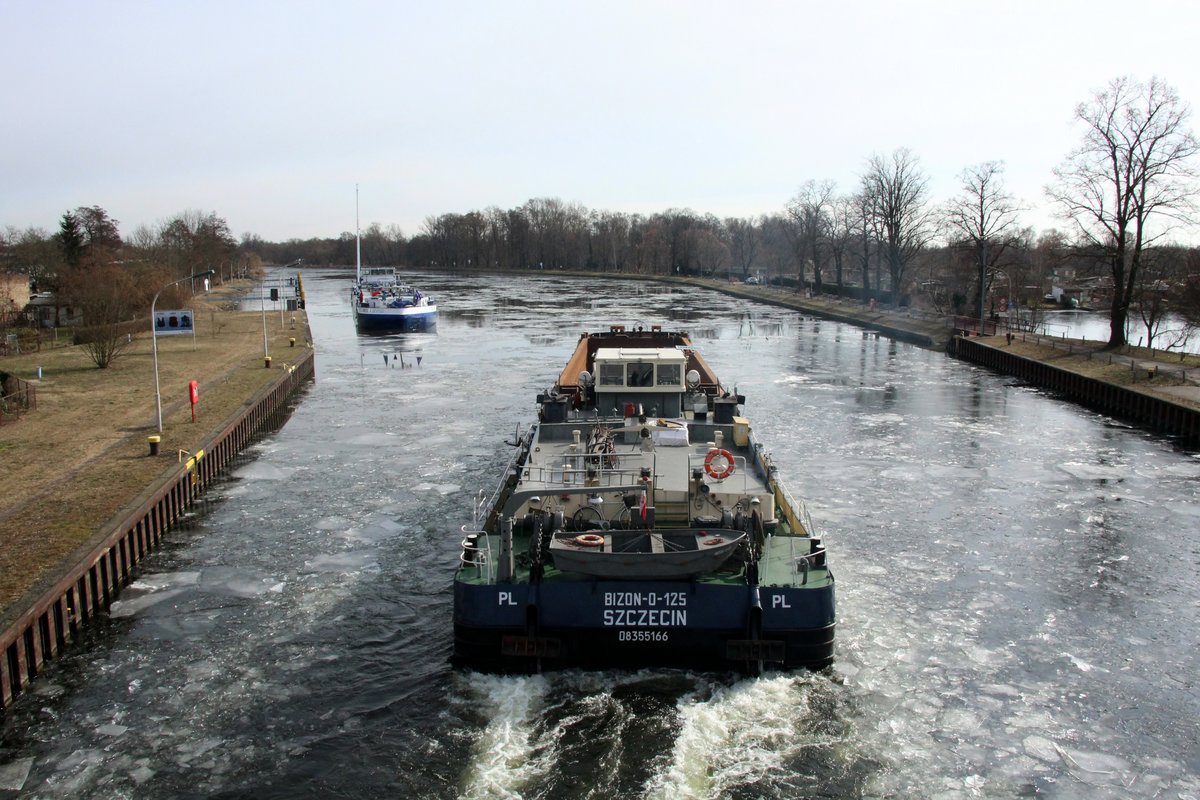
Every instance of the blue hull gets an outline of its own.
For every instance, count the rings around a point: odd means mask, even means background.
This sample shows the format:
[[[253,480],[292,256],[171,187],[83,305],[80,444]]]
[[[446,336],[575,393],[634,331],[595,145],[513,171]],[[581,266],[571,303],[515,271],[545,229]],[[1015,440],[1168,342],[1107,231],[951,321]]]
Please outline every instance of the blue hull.
[[[822,669],[833,662],[835,615],[834,588],[768,587],[672,581],[599,581],[487,585],[455,582],[455,657],[460,664],[487,671],[518,672],[573,667],[663,666],[705,670],[754,670],[761,667]]]
[[[427,313],[403,315],[373,315],[359,314],[355,315],[357,329],[362,332],[424,332],[436,329],[437,319],[437,311]]]

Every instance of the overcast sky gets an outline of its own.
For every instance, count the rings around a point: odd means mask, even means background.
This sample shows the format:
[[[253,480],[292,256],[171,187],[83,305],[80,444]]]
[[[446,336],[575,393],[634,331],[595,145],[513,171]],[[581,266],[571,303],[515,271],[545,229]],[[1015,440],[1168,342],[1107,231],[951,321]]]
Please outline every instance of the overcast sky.
[[[938,202],[955,194],[963,167],[991,160],[1005,161],[1007,186],[1030,210],[1023,221],[1041,230],[1056,224],[1041,197],[1052,170],[1081,139],[1073,108],[1115,76],[1162,77],[1193,107],[1200,98],[1200,3],[1184,0],[857,2],[523,2],[356,2],[1,0],[3,100],[0,130],[0,227],[56,229],[61,213],[82,205],[104,207],[126,234],[186,210],[218,213],[237,236],[250,232],[269,240],[333,236],[355,229],[355,184],[360,185],[361,223],[397,224],[411,237],[429,215],[519,205],[533,197],[555,197],[593,209],[648,213],[679,207],[723,217],[779,212],[804,180],[830,178],[849,193],[870,156],[908,146],[918,157]]]

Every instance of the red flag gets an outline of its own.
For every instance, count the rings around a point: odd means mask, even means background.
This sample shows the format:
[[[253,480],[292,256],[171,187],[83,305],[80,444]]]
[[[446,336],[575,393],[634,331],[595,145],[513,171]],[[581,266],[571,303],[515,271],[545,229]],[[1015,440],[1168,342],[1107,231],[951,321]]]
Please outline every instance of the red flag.
[[[643,521],[646,519],[647,513],[647,496],[644,490],[641,497],[640,505],[640,509],[641,517]]]

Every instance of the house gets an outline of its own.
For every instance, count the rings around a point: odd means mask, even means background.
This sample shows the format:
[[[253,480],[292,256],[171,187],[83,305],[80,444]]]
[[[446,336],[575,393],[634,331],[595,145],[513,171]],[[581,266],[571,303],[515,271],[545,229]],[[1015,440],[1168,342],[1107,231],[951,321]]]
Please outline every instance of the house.
[[[49,328],[78,326],[82,324],[82,310],[75,307],[61,305],[53,292],[41,292],[30,297],[27,310],[36,322],[36,326],[40,328]]]
[[[20,315],[27,305],[30,299],[29,278],[27,274],[16,272],[0,272],[0,327],[7,327],[17,324]]]

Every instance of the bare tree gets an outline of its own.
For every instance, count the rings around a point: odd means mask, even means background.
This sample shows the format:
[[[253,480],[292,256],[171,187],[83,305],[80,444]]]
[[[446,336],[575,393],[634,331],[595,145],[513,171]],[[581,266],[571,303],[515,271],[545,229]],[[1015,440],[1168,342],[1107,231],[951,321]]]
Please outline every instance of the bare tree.
[[[1200,329],[1200,248],[1191,248],[1185,253],[1180,279],[1172,286],[1171,299],[1174,308],[1183,320],[1183,334],[1185,339],[1195,336]]]
[[[734,264],[743,279],[749,277],[751,269],[755,266],[755,261],[759,239],[759,224],[752,218],[746,219],[730,217],[723,222],[729,238],[729,250]]]
[[[76,340],[98,368],[105,369],[131,344],[130,325],[135,320],[138,306],[134,282],[128,270],[114,264],[103,264],[94,268],[86,285],[73,286],[67,298],[81,310],[85,327],[77,332]]]
[[[796,268],[796,258],[789,229],[791,224],[784,214],[776,213],[760,217],[758,227],[759,245],[757,249],[757,262],[765,266],[768,281],[779,279],[780,281],[794,272]]]
[[[808,180],[802,185],[797,193],[788,203],[787,210],[792,222],[798,244],[797,251],[801,264],[801,283],[803,283],[804,261],[811,262],[813,269],[814,290],[819,293],[822,288],[823,256],[828,229],[831,223],[830,211],[836,184],[830,180]]]
[[[701,274],[710,277],[715,277],[720,270],[728,270],[732,264],[732,260],[729,248],[712,231],[701,228],[688,229],[686,236],[687,246],[692,260]]]
[[[872,285],[870,276],[871,256],[879,239],[877,222],[871,197],[863,190],[852,196],[853,234],[859,241],[857,256],[859,263],[862,291],[861,302],[866,303],[870,294]]]
[[[1126,345],[1126,322],[1138,283],[1144,250],[1170,230],[1173,224],[1189,220],[1193,206],[1196,172],[1191,162],[1200,145],[1185,125],[1190,111],[1173,89],[1155,77],[1146,85],[1121,76],[1076,108],[1075,117],[1085,125],[1084,141],[1055,172],[1056,181],[1046,192],[1089,247],[1099,253],[1111,271],[1114,287],[1110,313],[1110,348]]]
[[[856,221],[855,216],[855,199],[845,195],[834,198],[831,204],[827,240],[828,251],[833,260],[836,286],[841,294],[844,284],[844,275],[847,257],[851,241],[855,234]]]
[[[968,245],[974,252],[978,269],[977,317],[982,321],[985,313],[985,296],[990,279],[989,271],[994,270],[1016,225],[1018,208],[1012,198],[1005,190],[1002,177],[1004,168],[1002,162],[990,161],[968,167],[960,174],[961,185],[959,194],[948,202],[944,210],[944,218],[951,243],[959,242]]]
[[[869,160],[867,171],[862,178],[862,192],[870,201],[874,217],[880,229],[884,257],[888,266],[892,303],[898,302],[902,291],[906,268],[914,257],[926,246],[933,236],[933,218],[927,204],[928,179],[920,169],[917,157],[906,148],[898,148],[888,157],[875,155]]]
[[[1200,313],[1200,309],[1188,307],[1188,287],[1200,285],[1200,273],[1195,272],[1200,260],[1200,250],[1178,246],[1164,246],[1148,249],[1144,255],[1134,302],[1137,316],[1145,333],[1139,340],[1139,345],[1143,340],[1146,346],[1163,350],[1186,349],[1195,330],[1194,318]]]
[[[1168,321],[1170,308],[1169,297],[1175,266],[1173,254],[1157,247],[1143,254],[1135,300],[1136,314],[1145,332],[1145,346],[1153,348],[1160,337],[1167,340],[1166,350],[1183,343],[1174,337]]]

